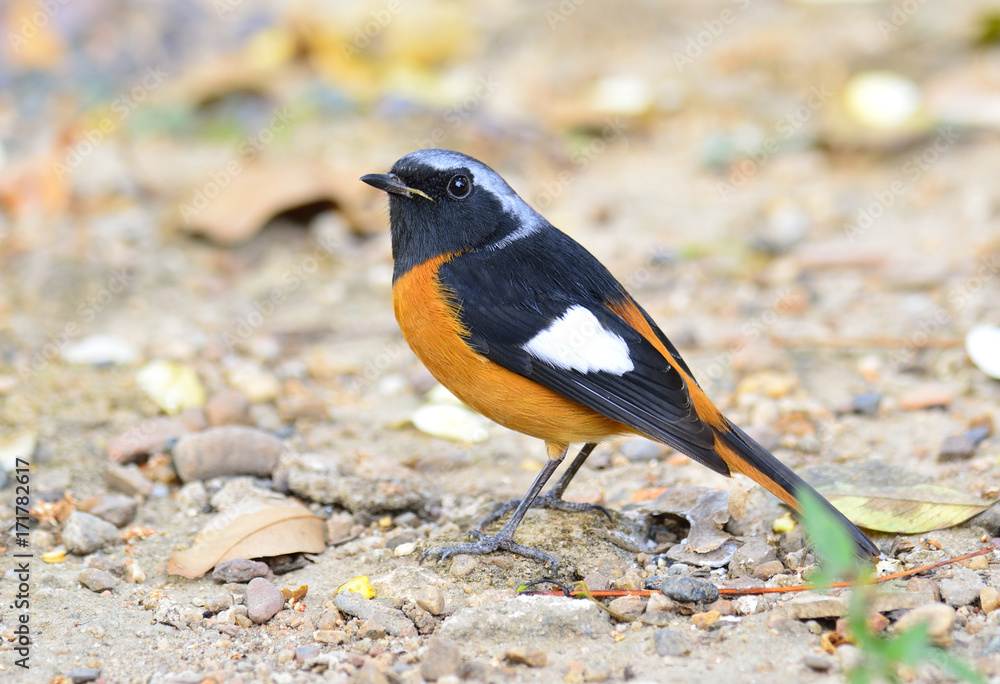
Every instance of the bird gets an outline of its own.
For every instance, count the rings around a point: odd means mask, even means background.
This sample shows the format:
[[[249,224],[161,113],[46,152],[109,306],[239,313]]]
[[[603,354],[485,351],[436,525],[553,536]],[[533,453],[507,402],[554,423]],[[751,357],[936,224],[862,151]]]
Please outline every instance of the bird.
[[[639,435],[671,447],[724,476],[743,473],[797,511],[803,496],[813,495],[849,535],[860,557],[878,557],[876,544],[797,475],[731,421],[712,403],[675,347],[648,314],[594,255],[532,208],[488,165],[463,153],[445,149],[419,149],[398,159],[387,174],[366,174],[359,180],[388,194],[393,273],[392,298],[396,320],[408,345],[432,375],[459,399],[497,424],[545,441],[547,461],[500,531],[489,537],[482,528],[498,515],[489,516],[472,531],[474,541],[429,549],[423,556],[443,560],[455,554],[488,554],[502,549],[558,568],[551,554],[515,542],[514,533],[530,507],[574,511],[603,507],[564,501],[563,494],[575,474],[600,441],[618,435]],[[575,443],[584,445],[559,480],[545,495],[541,492]]]

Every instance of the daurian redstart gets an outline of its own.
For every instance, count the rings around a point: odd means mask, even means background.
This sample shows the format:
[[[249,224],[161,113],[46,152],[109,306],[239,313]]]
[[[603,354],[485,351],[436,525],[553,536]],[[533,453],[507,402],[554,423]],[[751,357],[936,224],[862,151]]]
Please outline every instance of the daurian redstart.
[[[529,507],[541,505],[572,511],[586,507],[562,501],[566,486],[597,443],[612,435],[638,434],[670,446],[720,474],[743,473],[797,510],[802,492],[811,491],[850,534],[862,556],[879,555],[873,542],[781,462],[725,417],[707,397],[675,347],[607,269],[582,246],[547,221],[516,194],[495,171],[472,157],[451,150],[425,149],[401,157],[387,174],[364,175],[360,180],[388,193],[394,266],[393,301],[396,319],[408,344],[434,377],[465,403],[501,425],[544,440],[550,458],[499,534],[473,542],[433,549],[427,555],[443,558],[456,553],[481,554],[503,549],[555,565],[549,555],[513,542],[514,532]],[[574,443],[585,444],[560,481],[544,496],[539,493]]]

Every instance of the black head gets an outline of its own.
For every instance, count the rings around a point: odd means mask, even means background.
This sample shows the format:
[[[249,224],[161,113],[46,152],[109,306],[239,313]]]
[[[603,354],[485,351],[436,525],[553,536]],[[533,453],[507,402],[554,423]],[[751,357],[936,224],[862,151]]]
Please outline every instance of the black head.
[[[436,256],[471,250],[501,248],[512,241],[541,229],[548,223],[514,192],[496,172],[476,159],[451,150],[425,149],[404,156],[394,164],[389,174],[368,174],[360,180],[388,193],[395,279],[413,267]]]

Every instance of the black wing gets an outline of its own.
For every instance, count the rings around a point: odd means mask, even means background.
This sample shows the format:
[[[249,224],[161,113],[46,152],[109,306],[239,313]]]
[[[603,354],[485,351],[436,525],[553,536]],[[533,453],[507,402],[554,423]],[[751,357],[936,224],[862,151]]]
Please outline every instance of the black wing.
[[[622,423],[655,440],[671,446],[723,475],[731,474],[724,460],[714,451],[715,437],[712,429],[699,418],[686,387],[686,381],[651,343],[606,305],[629,295],[601,263],[574,240],[551,227],[497,249],[486,248],[465,253],[442,265],[439,279],[454,295],[462,322],[469,331],[468,343],[486,358],[605,416]],[[574,306],[582,306],[592,313],[602,327],[620,337],[627,346],[633,369],[623,373],[566,369],[537,358],[524,349],[524,345]],[[528,273],[530,278],[518,278],[517,274]]]

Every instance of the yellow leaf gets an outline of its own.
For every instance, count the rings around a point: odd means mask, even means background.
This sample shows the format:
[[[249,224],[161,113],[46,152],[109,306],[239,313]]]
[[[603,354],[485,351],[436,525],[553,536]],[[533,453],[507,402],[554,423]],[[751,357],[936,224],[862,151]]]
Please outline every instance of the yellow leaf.
[[[65,549],[58,549],[46,553],[41,556],[42,560],[46,563],[51,564],[58,564],[64,562],[67,553]]]
[[[843,486],[820,489],[821,493],[852,522],[859,526],[874,530],[899,534],[916,534],[957,525],[989,508],[989,503],[960,491],[939,485],[922,484],[913,486],[866,488]]]
[[[194,368],[181,363],[162,359],[149,362],[137,373],[136,380],[141,389],[168,415],[175,415],[187,408],[195,408],[203,406],[206,400],[206,394]]]
[[[772,528],[775,533],[789,532],[795,529],[796,524],[790,513],[786,513],[772,522]]]
[[[337,590],[337,595],[343,591],[351,591],[362,595],[367,599],[375,598],[376,593],[367,575],[361,575],[341,585]]]

